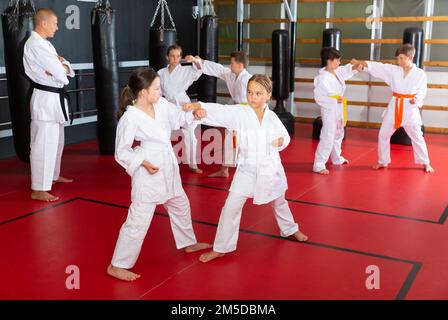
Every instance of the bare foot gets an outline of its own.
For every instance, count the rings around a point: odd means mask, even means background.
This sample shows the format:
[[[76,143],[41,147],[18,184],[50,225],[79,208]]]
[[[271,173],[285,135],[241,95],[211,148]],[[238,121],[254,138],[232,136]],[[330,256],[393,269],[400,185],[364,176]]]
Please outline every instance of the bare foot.
[[[432,168],[430,164],[426,164],[428,165],[424,165],[424,171],[427,173],[433,173],[435,172],[434,168]]]
[[[228,178],[229,176],[229,169],[225,167],[222,167],[220,170],[214,173],[209,175],[208,177],[223,177]]]
[[[58,179],[53,181],[53,184],[58,183],[72,183],[73,181],[73,179],[70,179],[60,176]]]
[[[292,235],[292,236],[300,242],[306,242],[308,240],[308,236],[307,236],[301,232],[299,231],[298,231]]]
[[[329,175],[330,173],[331,172],[327,169],[325,169],[318,171],[313,171],[316,173],[323,175]]]
[[[188,253],[196,252],[198,251],[207,249],[212,248],[212,245],[207,243],[196,243],[196,244],[189,246],[185,248],[185,252]]]
[[[111,265],[109,265],[107,269],[107,274],[120,280],[125,281],[134,281],[141,277],[139,274],[136,274],[128,270],[121,268],[115,267]]]
[[[377,163],[377,164],[373,166],[373,169],[377,170],[385,168],[389,167],[388,166],[387,164],[383,164]]]
[[[31,199],[36,200],[47,202],[54,202],[60,199],[59,198],[53,195],[48,192],[44,191],[32,191],[31,195]]]
[[[226,254],[222,253],[219,253],[212,250],[206,253],[201,255],[199,259],[201,262],[205,263],[217,258],[223,257]]]
[[[191,167],[189,167],[189,171],[191,171],[197,174],[202,174],[203,172],[202,170],[196,167],[197,168]]]

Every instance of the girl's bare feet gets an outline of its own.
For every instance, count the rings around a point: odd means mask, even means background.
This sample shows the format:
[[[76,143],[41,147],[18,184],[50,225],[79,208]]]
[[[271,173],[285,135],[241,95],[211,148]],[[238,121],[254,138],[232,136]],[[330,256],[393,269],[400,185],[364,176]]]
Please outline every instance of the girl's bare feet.
[[[223,257],[226,254],[222,253],[219,253],[212,250],[206,253],[201,255],[199,259],[201,262],[205,263],[217,258]]]
[[[115,267],[111,265],[109,265],[107,269],[107,274],[120,280],[125,281],[130,281],[128,282],[134,281],[141,277],[139,274],[136,274],[128,270],[121,268]]]
[[[202,170],[196,167],[189,167],[189,171],[191,171],[197,174],[202,174],[203,172]]]
[[[306,242],[308,240],[308,236],[307,236],[301,232],[299,231],[298,231],[292,235],[292,236],[300,242]]]
[[[31,195],[31,199],[36,200],[47,202],[54,202],[60,199],[59,198],[53,195],[48,192],[44,191],[32,191]]]
[[[208,249],[212,247],[212,245],[207,243],[196,243],[196,244],[189,246],[184,249],[186,253],[190,253],[195,252],[202,250]]]
[[[377,163],[377,164],[373,166],[373,169],[377,170],[381,169],[386,168],[389,166],[386,164]]]
[[[60,176],[58,179],[53,181],[53,183],[69,183],[73,182],[73,179],[70,179]]]
[[[208,177],[221,177],[228,178],[229,176],[229,169],[226,167],[221,167],[221,169],[214,173],[209,175]]]
[[[329,175],[330,173],[331,172],[327,169],[325,169],[318,171],[313,171],[316,173],[323,175]]]
[[[427,173],[433,173],[435,172],[434,168],[432,168],[430,164],[426,164],[425,166],[424,164],[424,171]]]

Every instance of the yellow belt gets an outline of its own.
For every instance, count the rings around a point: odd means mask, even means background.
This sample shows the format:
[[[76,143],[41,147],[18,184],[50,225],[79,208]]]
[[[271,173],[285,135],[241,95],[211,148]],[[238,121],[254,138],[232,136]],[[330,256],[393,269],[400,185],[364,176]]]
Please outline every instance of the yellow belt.
[[[347,120],[347,99],[346,97],[342,97],[339,95],[330,96],[330,98],[333,98],[338,99],[342,98],[343,102],[343,111],[344,127],[346,126]]]

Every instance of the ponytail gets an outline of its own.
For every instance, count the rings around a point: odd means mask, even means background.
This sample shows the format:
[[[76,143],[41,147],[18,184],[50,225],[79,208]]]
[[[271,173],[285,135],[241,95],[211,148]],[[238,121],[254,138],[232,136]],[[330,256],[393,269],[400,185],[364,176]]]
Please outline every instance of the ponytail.
[[[152,68],[142,67],[133,71],[130,76],[128,85],[124,88],[121,94],[120,101],[120,106],[117,115],[119,120],[123,115],[126,110],[127,106],[134,104],[137,99],[138,95],[141,90],[149,88],[154,80],[159,77],[156,71],[155,72]]]
[[[131,89],[127,84],[124,89],[122,91],[120,98],[120,105],[117,114],[118,119],[120,119],[123,115],[126,110],[127,106],[132,105],[135,100],[135,96]]]

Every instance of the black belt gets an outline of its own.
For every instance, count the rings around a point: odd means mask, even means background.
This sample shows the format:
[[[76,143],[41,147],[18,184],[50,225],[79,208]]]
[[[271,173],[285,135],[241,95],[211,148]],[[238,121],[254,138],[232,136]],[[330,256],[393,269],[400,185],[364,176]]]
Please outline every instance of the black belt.
[[[55,93],[59,94],[59,97],[61,106],[65,121],[69,121],[70,119],[70,124],[72,124],[73,123],[73,112],[71,106],[71,100],[69,95],[63,86],[63,88],[61,88],[48,86],[37,83],[30,81],[31,83],[31,89],[37,89],[43,91]],[[69,118],[66,111],[65,104],[65,100],[63,99],[67,99],[68,109],[69,107],[69,112],[72,116],[72,117]]]

